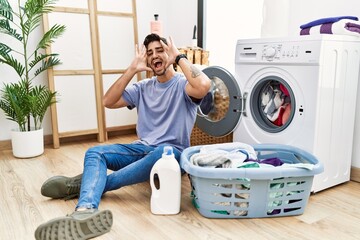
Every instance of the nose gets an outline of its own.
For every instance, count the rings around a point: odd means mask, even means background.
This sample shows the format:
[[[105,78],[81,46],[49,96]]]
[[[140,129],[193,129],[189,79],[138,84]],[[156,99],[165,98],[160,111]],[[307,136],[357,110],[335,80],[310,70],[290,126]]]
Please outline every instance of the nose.
[[[158,55],[157,51],[153,51],[153,52],[151,56],[152,58],[156,58]]]

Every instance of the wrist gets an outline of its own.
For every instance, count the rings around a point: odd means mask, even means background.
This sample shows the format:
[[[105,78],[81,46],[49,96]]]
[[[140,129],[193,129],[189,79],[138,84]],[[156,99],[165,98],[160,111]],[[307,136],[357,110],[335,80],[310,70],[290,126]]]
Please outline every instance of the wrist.
[[[177,55],[177,57],[175,58],[175,62],[178,66],[179,64],[180,59],[184,58],[187,59],[187,55],[185,54],[181,54]]]
[[[142,71],[136,67],[138,66],[129,66],[126,70],[125,72],[129,74],[135,75],[137,73]]]

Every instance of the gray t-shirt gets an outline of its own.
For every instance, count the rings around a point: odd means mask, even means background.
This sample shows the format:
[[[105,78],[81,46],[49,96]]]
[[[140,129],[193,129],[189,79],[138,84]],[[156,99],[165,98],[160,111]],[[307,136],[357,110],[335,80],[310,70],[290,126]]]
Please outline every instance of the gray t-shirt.
[[[190,146],[190,135],[196,119],[197,103],[190,98],[185,91],[185,87],[188,82],[182,74],[176,73],[174,77],[165,83],[161,83],[157,81],[157,76],[137,82],[127,87],[123,93],[123,97],[128,104],[129,109],[137,108],[138,117],[137,128],[137,133],[140,140],[144,144],[157,146],[163,144],[169,144],[181,150]]]

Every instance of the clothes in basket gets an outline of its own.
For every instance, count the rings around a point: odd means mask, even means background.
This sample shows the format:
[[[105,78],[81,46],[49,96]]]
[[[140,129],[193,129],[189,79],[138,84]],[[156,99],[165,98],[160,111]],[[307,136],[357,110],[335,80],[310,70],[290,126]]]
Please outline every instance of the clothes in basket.
[[[323,167],[314,156],[302,150],[285,145],[258,145],[252,146],[241,143],[227,143],[192,147],[185,149],[182,154],[180,163],[182,168],[188,173],[192,189],[193,204],[203,216],[214,218],[240,218],[263,217],[295,215],[302,214],[309,197],[314,174],[322,172]],[[214,159],[215,153],[219,153],[221,161]],[[209,156],[208,162],[205,156]]]

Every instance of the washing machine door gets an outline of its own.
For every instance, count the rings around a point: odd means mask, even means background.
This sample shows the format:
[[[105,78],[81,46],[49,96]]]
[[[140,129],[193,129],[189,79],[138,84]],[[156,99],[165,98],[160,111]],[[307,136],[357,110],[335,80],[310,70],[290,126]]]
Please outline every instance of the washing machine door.
[[[204,69],[203,72],[212,80],[212,86],[210,91],[204,98],[198,108],[198,115],[196,121],[196,125],[204,132],[215,137],[221,137],[229,134],[234,130],[238,123],[239,123],[242,111],[242,99],[240,89],[236,80],[232,74],[224,68],[216,66],[212,66]]]

